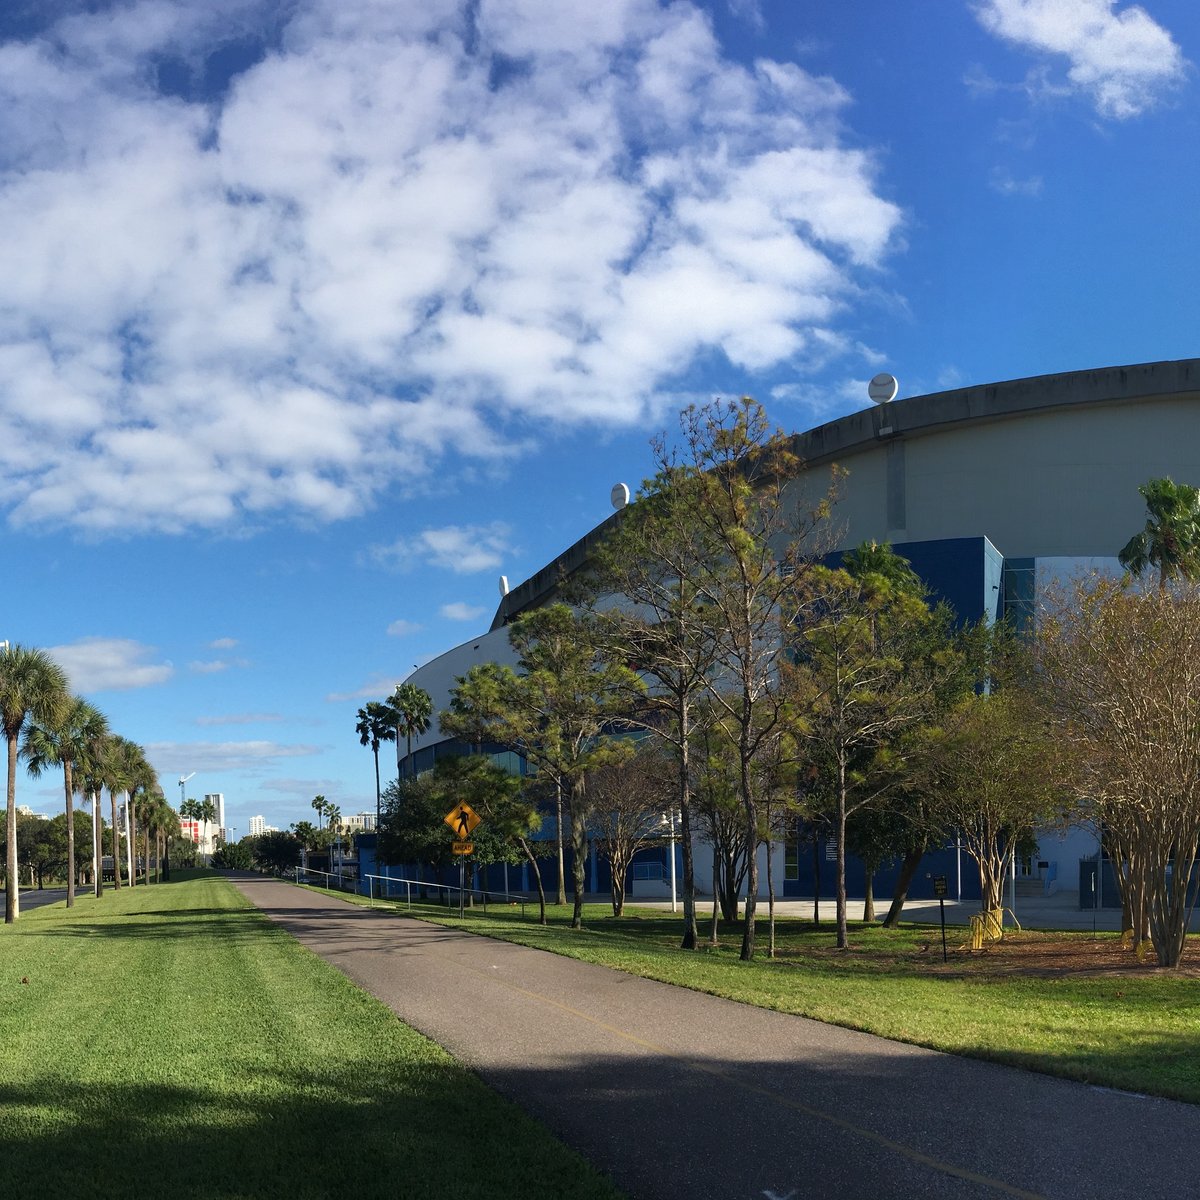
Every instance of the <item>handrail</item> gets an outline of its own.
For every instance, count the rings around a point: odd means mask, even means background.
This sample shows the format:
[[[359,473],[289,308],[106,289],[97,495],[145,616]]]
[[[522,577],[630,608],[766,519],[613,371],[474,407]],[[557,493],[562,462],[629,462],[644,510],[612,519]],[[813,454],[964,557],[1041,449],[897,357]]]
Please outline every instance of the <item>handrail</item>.
[[[386,903],[399,902],[398,898],[377,893],[375,881],[383,885],[378,891],[390,890],[390,885],[405,885],[404,903],[409,910],[413,907],[412,892],[414,886],[420,890],[431,890],[443,895],[442,903],[450,908],[450,894],[462,893],[464,898],[482,896],[485,916],[488,910],[488,897],[498,898],[506,906],[519,904],[522,919],[524,919],[527,900],[523,895],[489,891],[485,889],[468,887],[464,888],[436,881],[413,879],[392,875],[385,876],[366,874],[359,877],[368,881],[368,899],[373,907],[377,900]],[[328,879],[343,881],[348,877],[307,867],[297,867],[297,882],[301,882],[300,873],[322,876]],[[351,888],[338,887],[329,890],[355,890]]]
[[[412,909],[412,890],[414,886],[421,890],[433,890],[444,894],[444,905],[451,908],[449,895],[461,893],[465,901],[466,897],[482,896],[485,916],[488,908],[488,897],[496,897],[503,901],[506,906],[519,904],[523,920],[525,916],[526,897],[518,893],[515,897],[510,893],[490,891],[475,887],[460,887],[438,881],[415,879],[391,875],[383,876],[368,874],[362,877],[369,881],[380,880],[386,885],[397,884],[405,885],[406,907]],[[369,883],[369,898],[374,901],[374,885]]]

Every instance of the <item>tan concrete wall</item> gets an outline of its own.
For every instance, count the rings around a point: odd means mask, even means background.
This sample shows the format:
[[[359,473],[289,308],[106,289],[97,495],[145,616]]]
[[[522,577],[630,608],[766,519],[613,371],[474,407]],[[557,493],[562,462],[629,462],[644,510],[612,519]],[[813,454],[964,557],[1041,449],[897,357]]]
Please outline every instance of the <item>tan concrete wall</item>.
[[[888,441],[880,441],[840,460],[848,472],[834,518],[843,531],[841,545],[855,545],[865,539],[918,540],[987,535],[1006,557],[1113,556],[1144,522],[1144,504],[1136,489],[1150,478],[1163,475],[1200,486],[1200,393],[1184,393],[1165,398],[1026,413],[1009,418],[956,426],[896,439],[903,442],[902,478],[904,525],[888,525]],[[815,467],[808,489],[825,486],[829,468]]]

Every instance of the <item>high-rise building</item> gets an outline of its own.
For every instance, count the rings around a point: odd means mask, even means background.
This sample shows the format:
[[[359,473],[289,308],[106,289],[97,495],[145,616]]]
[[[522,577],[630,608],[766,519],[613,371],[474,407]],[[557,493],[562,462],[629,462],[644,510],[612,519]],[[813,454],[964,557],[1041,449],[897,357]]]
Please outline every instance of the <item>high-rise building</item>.
[[[264,817],[260,815],[256,815],[249,818],[249,832],[250,836],[256,836],[260,835],[266,831],[266,825]]]
[[[226,824],[225,817],[225,805],[223,793],[205,794],[204,800],[212,802],[216,812],[216,818],[215,823],[218,828],[224,829]]]

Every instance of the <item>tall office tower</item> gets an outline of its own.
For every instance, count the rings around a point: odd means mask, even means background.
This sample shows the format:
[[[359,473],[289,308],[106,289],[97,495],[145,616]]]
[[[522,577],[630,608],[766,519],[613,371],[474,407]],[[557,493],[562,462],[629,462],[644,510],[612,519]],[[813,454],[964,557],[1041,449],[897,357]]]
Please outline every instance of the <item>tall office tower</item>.
[[[265,832],[265,819],[260,814],[249,818],[249,832],[251,836],[257,836]]]
[[[226,825],[224,797],[222,793],[216,793],[214,794],[205,794],[204,800],[212,802],[216,811],[216,825],[218,829],[225,829]]]

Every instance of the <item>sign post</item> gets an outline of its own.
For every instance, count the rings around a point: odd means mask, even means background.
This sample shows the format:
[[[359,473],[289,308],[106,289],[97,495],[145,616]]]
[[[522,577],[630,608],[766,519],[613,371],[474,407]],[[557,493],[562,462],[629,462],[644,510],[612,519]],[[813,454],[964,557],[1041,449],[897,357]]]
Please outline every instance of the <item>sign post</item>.
[[[939,901],[943,955],[944,964],[947,960],[947,955],[944,903],[947,892],[947,878],[944,874],[933,877],[934,893]]]
[[[454,831],[456,838],[452,846],[453,852],[458,858],[460,866],[459,907],[460,919],[464,914],[465,878],[465,858],[473,852],[473,844],[468,838],[481,819],[467,803],[461,802],[444,816],[444,822]]]

